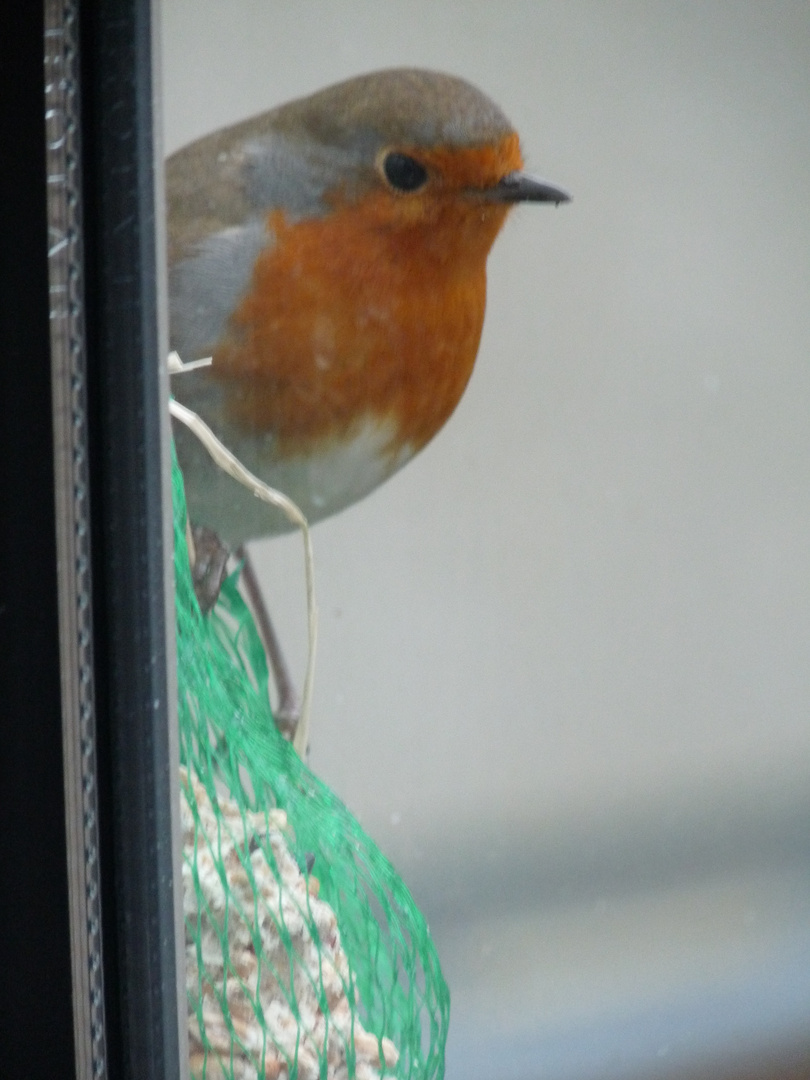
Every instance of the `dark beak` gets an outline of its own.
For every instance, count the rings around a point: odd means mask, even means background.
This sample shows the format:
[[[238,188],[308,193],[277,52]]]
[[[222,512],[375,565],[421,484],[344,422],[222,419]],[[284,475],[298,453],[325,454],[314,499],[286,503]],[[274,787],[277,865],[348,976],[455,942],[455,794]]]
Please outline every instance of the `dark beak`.
[[[552,184],[523,172],[517,171],[506,175],[493,187],[488,189],[483,193],[486,198],[493,201],[512,203],[525,202],[552,202],[557,205],[571,201],[571,196],[564,190]]]

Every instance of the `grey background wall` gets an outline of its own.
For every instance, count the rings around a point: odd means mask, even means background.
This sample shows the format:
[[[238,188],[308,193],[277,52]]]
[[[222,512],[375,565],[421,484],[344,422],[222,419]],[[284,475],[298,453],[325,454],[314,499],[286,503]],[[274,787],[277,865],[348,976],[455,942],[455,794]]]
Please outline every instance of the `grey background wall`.
[[[468,77],[497,99],[521,133],[528,166],[574,192],[570,208],[523,208],[512,216],[490,259],[490,306],[473,382],[450,424],[413,464],[375,495],[314,532],[321,623],[311,763],[359,816],[409,881],[433,928],[454,995],[448,1077],[608,1076],[797,1037],[810,1005],[810,866],[807,837],[810,687],[810,367],[810,7],[797,3],[481,2],[164,0],[164,139],[169,152],[195,136],[360,71],[403,63],[440,68]],[[299,541],[288,538],[255,545],[264,585],[294,663],[303,671],[304,620]]]

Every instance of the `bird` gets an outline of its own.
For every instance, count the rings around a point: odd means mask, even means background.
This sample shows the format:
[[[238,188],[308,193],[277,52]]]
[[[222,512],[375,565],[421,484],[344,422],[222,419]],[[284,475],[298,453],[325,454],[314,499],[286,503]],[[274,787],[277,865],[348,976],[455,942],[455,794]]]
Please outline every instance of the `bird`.
[[[212,363],[174,378],[171,389],[179,401],[196,412],[250,471],[295,501],[312,523],[365,497],[418,453],[449,419],[468,383],[479,347],[486,302],[486,259],[511,209],[519,203],[565,203],[571,198],[562,188],[526,173],[518,134],[501,109],[487,95],[459,76],[415,68],[394,68],[357,76],[203,137],[172,154],[165,163],[171,348],[186,362],[210,356]],[[233,546],[290,529],[289,521],[218,470],[194,437],[175,424],[177,453],[184,477],[190,518]]]
[[[311,524],[340,511],[369,494],[420,451],[450,418],[468,383],[478,351],[485,313],[487,256],[511,209],[518,203],[564,203],[571,197],[561,188],[524,172],[519,136],[501,109],[472,83],[447,73],[400,67],[360,75],[210,134],[173,153],[165,164],[171,348],[188,367],[171,387],[178,401],[200,417],[249,471],[293,500]],[[291,522],[218,469],[194,436],[177,423],[174,438],[192,524],[193,582],[203,612],[214,606],[232,549],[242,563],[242,577],[280,697],[273,717],[281,731],[305,750],[307,737],[302,708],[263,598],[245,542],[289,530]]]

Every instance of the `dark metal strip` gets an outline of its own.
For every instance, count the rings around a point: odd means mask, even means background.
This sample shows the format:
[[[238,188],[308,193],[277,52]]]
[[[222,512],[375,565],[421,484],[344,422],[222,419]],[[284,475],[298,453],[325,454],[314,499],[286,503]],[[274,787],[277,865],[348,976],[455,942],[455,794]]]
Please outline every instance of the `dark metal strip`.
[[[76,0],[45,0],[45,84],[49,286],[59,620],[65,798],[76,1077],[107,1078],[101,933],[98,801],[91,580],[87,402],[83,296],[84,290],[81,220],[80,132],[77,9]]]
[[[99,4],[79,2],[82,106],[82,176],[91,521],[95,687],[96,696],[104,965],[108,1069],[112,1080],[162,1080],[187,1074],[186,1025],[179,810],[169,449],[167,342],[162,248],[161,155],[155,116],[155,17],[151,0],[108,0]]]

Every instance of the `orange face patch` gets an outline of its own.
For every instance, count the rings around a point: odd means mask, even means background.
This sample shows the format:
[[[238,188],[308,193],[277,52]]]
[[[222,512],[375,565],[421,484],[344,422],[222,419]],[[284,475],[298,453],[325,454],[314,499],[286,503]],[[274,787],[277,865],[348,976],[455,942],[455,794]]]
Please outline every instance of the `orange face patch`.
[[[462,149],[450,149],[441,147],[432,149],[406,148],[405,153],[411,153],[426,167],[442,189],[450,191],[460,191],[491,188],[508,173],[519,170],[524,166],[518,134],[512,133],[496,144]]]
[[[231,418],[247,429],[275,434],[281,453],[306,452],[324,440],[350,434],[354,425],[370,416],[393,421],[396,432],[390,452],[407,442],[417,450],[437,432],[456,406],[471,374],[483,324],[486,290],[485,259],[510,207],[470,197],[469,191],[493,186],[504,175],[522,166],[516,135],[493,147],[413,152],[427,166],[431,179],[425,190],[404,196],[379,187],[355,202],[337,201],[327,216],[289,223],[282,211],[274,211],[267,222],[276,242],[258,257],[249,291],[232,318],[229,333],[214,354],[213,376],[224,379]]]

